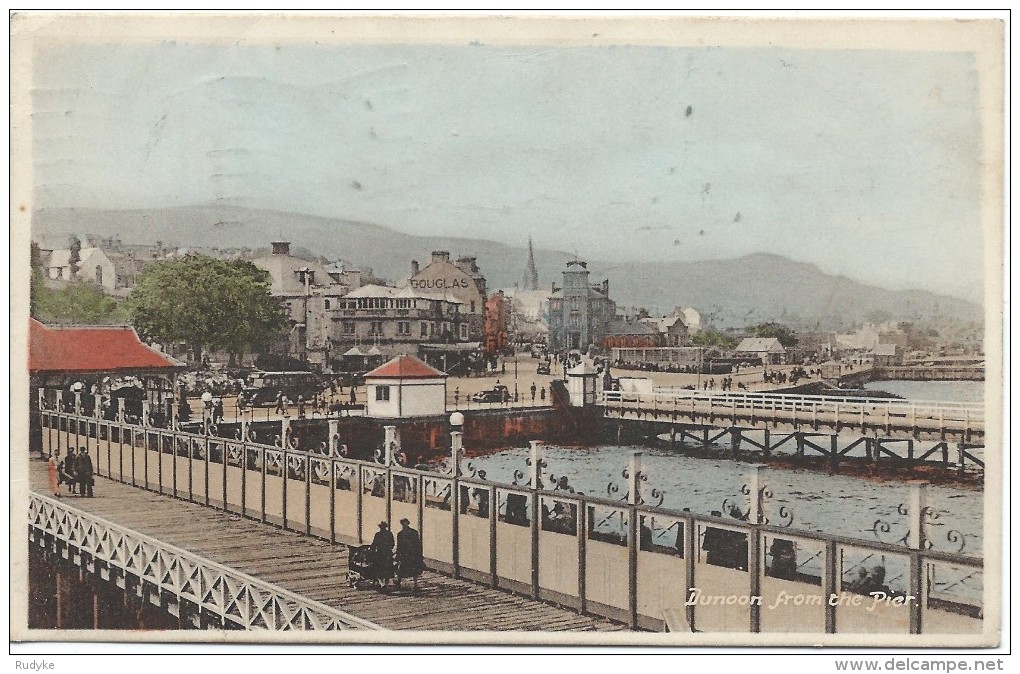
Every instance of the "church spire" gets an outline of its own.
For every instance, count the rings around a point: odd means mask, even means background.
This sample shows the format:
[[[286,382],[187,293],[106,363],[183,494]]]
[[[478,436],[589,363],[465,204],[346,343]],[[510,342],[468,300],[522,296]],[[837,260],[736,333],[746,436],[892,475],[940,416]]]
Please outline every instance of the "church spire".
[[[528,261],[522,285],[522,289],[528,291],[538,290],[538,275],[535,263],[531,237],[529,235],[528,246]]]

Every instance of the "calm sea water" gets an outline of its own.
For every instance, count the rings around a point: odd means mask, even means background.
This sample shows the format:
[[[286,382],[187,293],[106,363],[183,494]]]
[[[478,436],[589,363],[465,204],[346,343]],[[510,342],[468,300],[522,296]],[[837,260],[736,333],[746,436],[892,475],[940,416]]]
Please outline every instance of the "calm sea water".
[[[678,510],[689,508],[694,512],[704,514],[721,511],[725,500],[737,501],[743,509],[745,497],[739,492],[751,465],[733,460],[688,457],[663,449],[616,446],[582,448],[547,445],[545,449],[546,475],[567,475],[573,489],[594,496],[607,497],[610,483],[618,486],[617,498],[628,490],[622,472],[635,451],[640,451],[647,480],[643,485],[646,500],[651,500],[651,489],[665,493],[663,507]],[[909,487],[898,483],[878,483],[859,478],[808,471],[769,468],[764,472],[774,494],[770,505],[773,510],[784,504],[794,513],[793,527],[845,536],[872,539],[876,520],[885,520],[893,527],[894,539],[906,532],[907,518],[897,513],[897,506],[908,501]],[[937,486],[928,486],[928,502],[940,511],[939,524],[931,528],[930,534],[936,546],[947,551],[957,549],[945,540],[947,532],[954,529],[967,535],[967,552],[980,554],[983,519],[983,491]],[[511,483],[516,469],[527,474],[528,449],[514,448],[469,460],[475,467],[486,471],[486,479]]]
[[[864,388],[868,390],[884,391],[898,395],[909,400],[976,402],[983,402],[985,382],[975,381],[937,381],[933,382],[919,381],[875,381],[865,384]]]

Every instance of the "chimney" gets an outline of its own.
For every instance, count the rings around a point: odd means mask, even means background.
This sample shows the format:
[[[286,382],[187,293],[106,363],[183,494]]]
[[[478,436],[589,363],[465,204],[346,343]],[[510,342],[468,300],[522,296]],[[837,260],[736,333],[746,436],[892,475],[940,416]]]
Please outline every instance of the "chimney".
[[[432,251],[431,255],[432,257],[432,263],[441,262],[448,262],[450,258],[450,253],[447,251]]]
[[[602,281],[602,293],[608,297],[609,291],[609,281],[610,280],[606,279]]]
[[[290,242],[280,241],[275,241],[271,243],[273,255],[290,255]]]
[[[411,260],[411,275],[416,276],[420,270],[420,266],[418,260]]]

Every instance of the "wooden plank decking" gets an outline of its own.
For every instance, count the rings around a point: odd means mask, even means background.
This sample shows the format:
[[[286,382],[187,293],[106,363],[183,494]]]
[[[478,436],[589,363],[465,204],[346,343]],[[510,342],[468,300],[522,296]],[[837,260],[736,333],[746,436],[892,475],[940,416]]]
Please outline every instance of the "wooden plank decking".
[[[612,631],[626,629],[622,625],[461,580],[427,570],[419,580],[418,593],[385,594],[370,590],[357,590],[348,585],[348,548],[213,509],[97,477],[94,499],[62,495],[70,505],[233,568],[390,629],[399,630],[490,631]],[[34,456],[30,464],[31,489],[49,495],[45,464]]]

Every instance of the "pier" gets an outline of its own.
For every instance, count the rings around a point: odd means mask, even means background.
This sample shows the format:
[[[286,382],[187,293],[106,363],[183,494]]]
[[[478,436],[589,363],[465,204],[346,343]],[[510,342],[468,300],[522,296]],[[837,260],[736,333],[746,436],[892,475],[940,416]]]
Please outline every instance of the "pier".
[[[187,563],[232,573],[261,594],[275,592],[284,624],[244,624],[245,630],[334,625],[333,629],[392,629],[589,631],[622,629],[661,631],[668,626],[688,632],[800,632],[817,635],[860,632],[908,635],[931,633],[974,634],[983,630],[982,559],[965,554],[966,534],[952,531],[946,541],[936,536],[920,485],[902,508],[904,522],[875,523],[875,538],[849,538],[795,529],[770,504],[767,477],[753,468],[725,511],[711,515],[663,509],[653,490],[644,490],[640,455],[634,456],[619,486],[602,497],[573,492],[568,477],[545,474],[540,443],[533,443],[531,457],[512,483],[492,482],[461,459],[455,436],[455,470],[449,473],[412,469],[387,461],[362,461],[325,454],[41,410],[41,453],[88,446],[99,476],[96,499],[52,499],[44,494],[44,464],[33,461],[30,541],[85,573],[106,580],[111,554],[96,547],[104,529],[122,537],[141,536],[198,557]],[[396,522],[406,516],[422,534],[427,567],[419,597],[356,591],[346,583],[348,548],[367,542],[379,521]],[[235,623],[225,602],[185,591],[180,579],[194,576],[182,570],[168,586],[132,580],[128,587],[149,587],[143,599],[177,611],[180,629]],[[830,603],[830,598],[852,593],[856,576],[877,563],[888,570],[889,591],[921,599],[869,608],[868,602]],[[693,589],[703,595],[735,598],[705,605],[686,602]],[[788,595],[813,596],[811,606],[783,605],[781,598]],[[148,557],[173,570],[174,566],[172,551]]]

